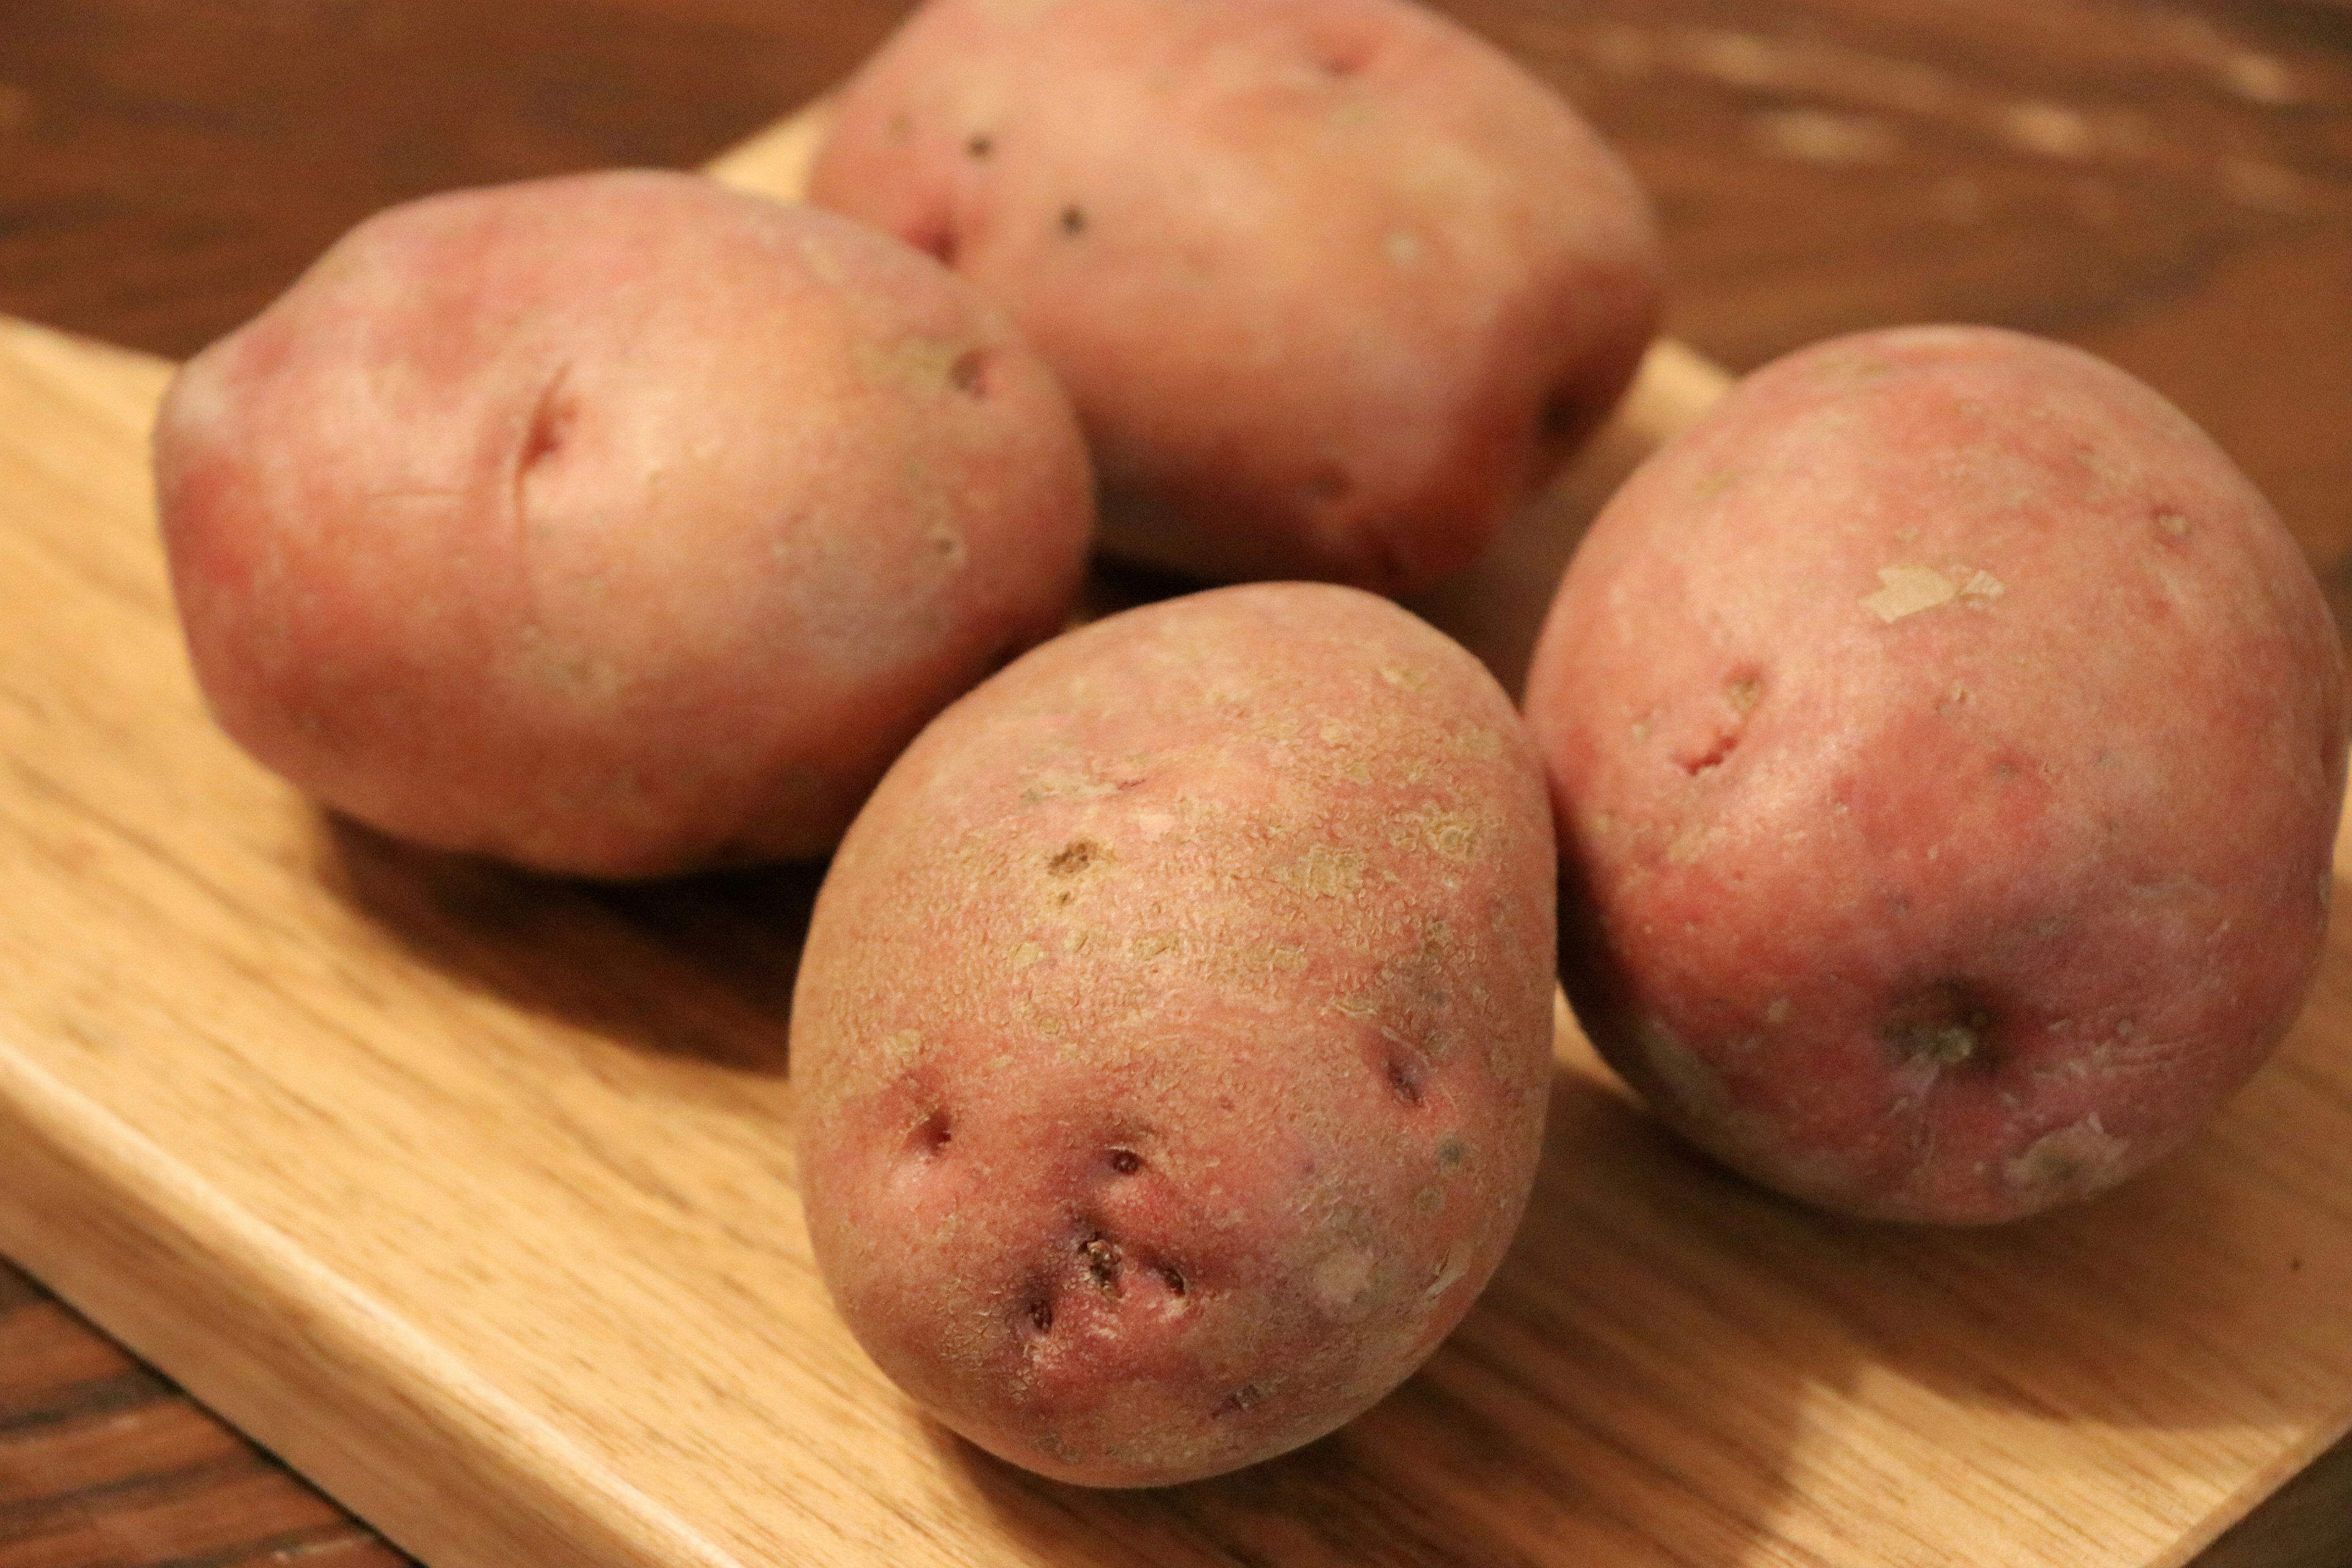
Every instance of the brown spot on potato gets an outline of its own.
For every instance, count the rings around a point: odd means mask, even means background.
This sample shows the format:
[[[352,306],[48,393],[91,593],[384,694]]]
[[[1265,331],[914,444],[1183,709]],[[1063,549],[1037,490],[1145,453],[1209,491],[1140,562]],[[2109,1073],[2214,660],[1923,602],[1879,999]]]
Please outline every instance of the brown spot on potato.
[[[559,370],[541,392],[534,406],[518,454],[518,472],[528,472],[561,454],[567,445],[579,415],[578,399],[567,390],[565,372]]]
[[[944,563],[951,573],[961,569],[968,556],[968,548],[961,534],[954,529],[944,524],[939,524],[928,531],[924,542],[934,558]]]
[[[1136,1173],[1141,1169],[1143,1162],[1139,1154],[1131,1150],[1121,1148],[1109,1151],[1108,1163],[1114,1172],[1124,1175]]]
[[[984,160],[992,156],[994,146],[992,137],[984,133],[972,135],[964,145],[968,155],[976,160]]]
[[[1170,1265],[1162,1265],[1159,1271],[1163,1284],[1171,1295],[1181,1298],[1186,1296],[1188,1289],[1188,1282],[1183,1273],[1176,1267]]]
[[[958,355],[950,363],[948,373],[949,384],[956,392],[983,402],[989,395],[989,369],[992,357],[987,350],[975,347]]]
[[[1048,874],[1059,879],[1075,877],[1108,858],[1108,849],[1094,839],[1082,837],[1072,840],[1048,860],[1046,867]]]
[[[1424,1091],[1414,1066],[1402,1057],[1391,1056],[1385,1064],[1385,1076],[1394,1096],[1401,1102],[1415,1108],[1424,1105]]]
[[[1213,1413],[1213,1419],[1244,1413],[1263,1402],[1264,1393],[1255,1382],[1243,1384],[1227,1394]]]
[[[922,1159],[935,1159],[943,1154],[953,1140],[953,1131],[951,1120],[944,1107],[931,1111],[916,1128],[908,1144],[909,1152]]]
[[[1066,235],[1074,237],[1083,234],[1087,226],[1088,219],[1086,211],[1076,204],[1064,206],[1059,215],[1058,223],[1061,231]]]
[[[1026,1316],[1031,1330],[1037,1334],[1048,1333],[1054,1327],[1055,1316],[1053,1305],[1049,1300],[1039,1298],[1031,1302]]]
[[[942,265],[953,268],[959,251],[959,238],[951,225],[943,220],[936,224],[918,228],[903,237],[909,245],[929,255]]]
[[[1119,1247],[1107,1237],[1096,1234],[1081,1241],[1078,1248],[1089,1279],[1096,1288],[1116,1294],[1118,1286],[1123,1256]]]
[[[1717,731],[1706,744],[1682,753],[1675,759],[1676,764],[1685,774],[1696,776],[1721,766],[1736,747],[1739,737],[1736,729],[1726,728]]]

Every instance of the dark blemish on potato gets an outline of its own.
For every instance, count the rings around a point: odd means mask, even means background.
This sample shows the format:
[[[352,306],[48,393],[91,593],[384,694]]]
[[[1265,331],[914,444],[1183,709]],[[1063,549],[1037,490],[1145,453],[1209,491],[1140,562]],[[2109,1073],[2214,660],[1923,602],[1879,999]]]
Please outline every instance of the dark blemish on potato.
[[[1052,1301],[1041,1298],[1032,1301],[1027,1313],[1027,1320],[1034,1333],[1042,1334],[1051,1331],[1055,1322],[1055,1313]]]
[[[992,136],[982,133],[971,136],[965,144],[965,150],[968,155],[976,160],[985,160],[992,154],[994,145]]]
[[[1412,1066],[1402,1058],[1391,1057],[1386,1064],[1385,1076],[1394,1096],[1403,1103],[1417,1108],[1424,1103],[1423,1089]]]
[[[1942,1069],[1968,1065],[1979,1069],[1993,1066],[1993,1013],[1979,994],[1966,981],[1940,981],[1898,1001],[1881,1022],[1881,1037],[1907,1060],[1927,1062]]]
[[[1466,1150],[1462,1139],[1453,1136],[1449,1136],[1441,1142],[1437,1151],[1438,1163],[1442,1169],[1451,1170],[1460,1167],[1466,1160]]]
[[[1686,775],[1696,776],[1724,764],[1739,742],[1746,721],[1764,694],[1761,671],[1751,666],[1741,666],[1725,676],[1720,689],[1721,698],[1731,717],[1728,722],[1718,722],[1706,742],[1683,751],[1674,760]]]
[[[901,110],[891,114],[886,122],[886,134],[894,141],[903,141],[913,133],[914,122],[910,112]]]
[[[919,231],[907,237],[909,244],[931,256],[942,265],[951,268],[955,265],[959,252],[959,239],[951,227],[942,225],[937,227]]]
[[[560,455],[567,444],[578,416],[578,400],[567,392],[565,372],[559,370],[543,388],[534,406],[518,454],[518,472],[526,472]]]
[[[1109,1165],[1115,1173],[1124,1175],[1132,1175],[1141,1169],[1143,1162],[1139,1154],[1131,1150],[1121,1148],[1110,1150],[1108,1159]]]
[[[1117,1245],[1100,1235],[1093,1235],[1082,1241],[1078,1247],[1090,1280],[1097,1289],[1115,1292],[1118,1284],[1122,1255]]]
[[[1087,226],[1087,216],[1084,209],[1076,205],[1066,205],[1061,211],[1058,219],[1059,227],[1064,234],[1075,237],[1084,233]]]
[[[1263,1393],[1257,1384],[1252,1383],[1244,1384],[1226,1394],[1213,1414],[1213,1418],[1244,1413],[1262,1402]]]
[[[1094,840],[1083,837],[1073,840],[1051,858],[1045,866],[1049,875],[1058,879],[1067,879],[1080,874],[1091,867],[1108,858],[1108,852],[1104,846]]]
[[[991,356],[987,349],[974,348],[959,354],[950,365],[948,374],[949,384],[956,391],[977,400],[985,400],[989,394],[988,371]]]
[[[1676,764],[1685,773],[1695,777],[1722,765],[1736,747],[1738,738],[1736,731],[1726,730],[1718,732],[1705,745],[1676,756]]]
[[[1188,1281],[1181,1270],[1173,1266],[1164,1265],[1160,1268],[1159,1272],[1163,1284],[1171,1295],[1181,1298],[1186,1295],[1188,1290]]]
[[[952,1142],[953,1132],[950,1118],[943,1108],[932,1111],[917,1128],[909,1142],[910,1151],[922,1158],[935,1159],[943,1153]]]

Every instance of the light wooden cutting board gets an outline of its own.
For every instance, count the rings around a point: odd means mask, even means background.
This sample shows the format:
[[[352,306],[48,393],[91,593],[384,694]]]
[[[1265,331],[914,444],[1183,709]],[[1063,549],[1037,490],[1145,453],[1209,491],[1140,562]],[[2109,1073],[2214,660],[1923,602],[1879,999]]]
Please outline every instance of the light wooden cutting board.
[[[2352,1426],[2352,936],[2338,923],[2314,1001],[2280,1057],[2183,1155],[2095,1205],[1994,1233],[1933,1234],[1832,1220],[1760,1194],[1679,1151],[1605,1075],[1565,1022],[1548,1147],[1529,1220],[1490,1293],[1423,1373],[1339,1436],[1249,1472],[1157,1493],[1095,1494],[1030,1479],[927,1425],[866,1363],[829,1310],[807,1257],[786,1133],[785,1008],[814,875],[792,871],[623,891],[533,880],[414,853],[320,817],[237,753],[205,721],[184,662],[153,535],[144,435],[168,365],[0,323],[0,1247],[434,1568],[814,1564],[2177,1564]],[[1427,608],[1509,669],[1581,513],[1638,450],[1715,389],[1706,366],[1668,351],[1594,459],[1520,525],[1501,565]],[[787,190],[808,147],[803,124],[725,162],[731,178]]]

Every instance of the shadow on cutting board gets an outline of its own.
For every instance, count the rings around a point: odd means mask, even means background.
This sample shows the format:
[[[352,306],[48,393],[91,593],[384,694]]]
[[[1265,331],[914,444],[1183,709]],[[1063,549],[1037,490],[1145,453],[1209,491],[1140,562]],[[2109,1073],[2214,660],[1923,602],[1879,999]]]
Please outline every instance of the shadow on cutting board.
[[[2326,1395],[2292,1378],[2248,1379],[2231,1352],[2251,1339],[2323,1335],[2344,1292],[2342,1253],[2306,1247],[2294,1212],[2271,1200],[2239,1145],[2261,1140],[2264,1104],[2305,1059],[2343,1055],[2306,1020],[2284,1059],[2190,1147],[2099,1202],[1999,1229],[1941,1232],[1822,1215],[1759,1190],[1681,1147],[1573,1040],[1555,1079],[1545,1152],[1528,1215],[1491,1289],[1430,1364],[1375,1409],[1328,1439],[1236,1475],[1150,1493],[1098,1493],[1036,1480],[933,1428],[947,1475],[1045,1563],[1113,1564],[1185,1541],[1204,1563],[1386,1565],[1734,1563],[1780,1559],[1797,1515],[1836,1535],[1836,1506],[1884,1506],[1888,1489],[1948,1486],[1948,1507],[1984,1482],[1969,1463],[2012,1461],[2020,1432],[2091,1432],[2083,1463],[2130,1465],[2133,1432],[2189,1434],[2318,1417]],[[318,862],[329,888],[418,960],[466,984],[641,1053],[781,1077],[794,967],[821,871],[811,867],[620,888],[539,878],[399,846],[362,828],[320,820]],[[1938,1461],[1871,1459],[1872,1433],[1891,1431],[1936,1451]],[[2352,937],[2332,932],[2321,985],[2352,992]]]
[[[1283,1564],[1283,1568],[1492,1568],[1547,1563],[1589,1568],[1735,1563],[1770,1553],[1769,1527],[1787,1498],[1786,1462],[1805,1398],[1806,1369],[1711,1322],[1743,1318],[1733,1303],[1708,1301],[1705,1279],[1662,1273],[1653,1225],[1669,1215],[1696,1169],[1614,1085],[1566,1067],[1555,1076],[1550,1127],[1534,1200],[1513,1250],[1478,1306],[1428,1365],[1374,1409],[1318,1443],[1236,1473],[1157,1491],[1100,1492],[1039,1480],[932,1427],[946,1470],[1040,1562],[1070,1566],[1150,1561]]]
[[[320,816],[317,862],[327,887],[420,963],[532,1015],[551,1018],[637,1050],[763,1075],[785,1075],[790,1005],[798,963],[823,866],[795,866],[727,872],[637,884],[610,884],[533,875],[479,859],[414,847],[339,817]]]
[[[1155,1492],[1100,1493],[1037,1480],[933,1427],[947,1468],[1044,1563],[1092,1565],[1181,1539],[1208,1562],[1391,1565],[1574,1563],[1583,1567],[1785,1561],[1792,1551],[1862,1555],[1900,1541],[1934,1560],[1952,1517],[1994,1506],[2039,1429],[2054,1475],[2139,1464],[2137,1432],[2229,1433],[2248,1397],[2316,1409],[2308,1390],[2250,1387],[2215,1326],[2258,1333],[2278,1318],[2279,1279],[2213,1260],[2260,1241],[2222,1175],[2231,1163],[2198,1144],[2104,1200],[2010,1227],[1952,1232],[1822,1215],[1759,1189],[1684,1148],[1594,1064],[1573,1057],[1557,1071],[1544,1160],[1526,1223],[1491,1288],[1435,1359],[1381,1405],[1328,1438],[1237,1474]],[[2097,1518],[2070,1518],[2063,1485],[2040,1499],[2051,1517],[2018,1525],[2025,1539],[2077,1541],[2089,1562],[2105,1548]],[[2029,1494],[1999,1506],[2011,1516],[2037,1506]]]

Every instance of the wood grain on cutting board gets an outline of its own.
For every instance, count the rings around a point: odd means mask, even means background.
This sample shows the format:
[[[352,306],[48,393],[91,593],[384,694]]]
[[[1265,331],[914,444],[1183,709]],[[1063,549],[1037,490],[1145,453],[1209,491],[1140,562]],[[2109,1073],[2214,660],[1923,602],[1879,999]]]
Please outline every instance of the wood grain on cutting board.
[[[2317,995],[2282,1055],[2183,1155],[2098,1204],[1995,1233],[1916,1233],[1811,1215],[1682,1154],[1564,1033],[1546,1163],[1527,1227],[1487,1298],[1427,1370],[1337,1437],[1238,1476],[1149,1494],[1091,1494],[1029,1479],[924,1424],[871,1368],[834,1319],[810,1267],[792,1185],[783,1016],[813,876],[791,871],[623,891],[540,881],[417,854],[320,817],[236,753],[203,716],[178,647],[147,499],[144,430],[168,367],[11,324],[0,335],[0,1245],[435,1568],[544,1563],[2178,1563],[2352,1425],[2352,934],[2333,936]],[[1646,419],[1706,388],[1664,364]],[[1574,498],[1535,515],[1527,549],[1573,528]]]

